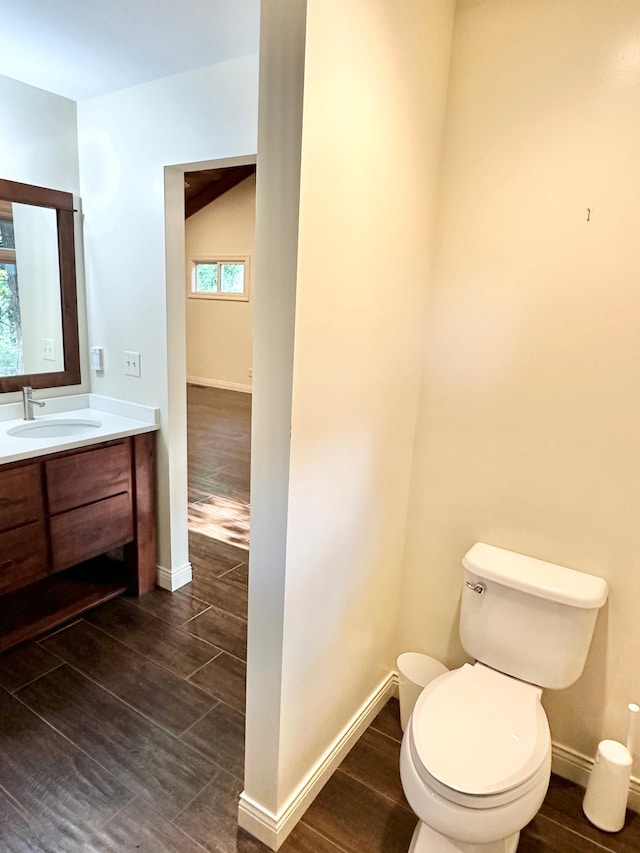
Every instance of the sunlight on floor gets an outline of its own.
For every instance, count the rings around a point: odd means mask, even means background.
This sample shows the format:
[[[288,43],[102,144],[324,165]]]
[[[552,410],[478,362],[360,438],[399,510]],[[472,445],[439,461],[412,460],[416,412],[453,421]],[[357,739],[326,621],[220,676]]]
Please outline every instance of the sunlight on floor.
[[[205,500],[189,504],[188,522],[190,530],[196,531],[213,539],[220,540],[248,550],[249,546],[249,519],[250,509],[247,505],[219,495],[212,495]]]

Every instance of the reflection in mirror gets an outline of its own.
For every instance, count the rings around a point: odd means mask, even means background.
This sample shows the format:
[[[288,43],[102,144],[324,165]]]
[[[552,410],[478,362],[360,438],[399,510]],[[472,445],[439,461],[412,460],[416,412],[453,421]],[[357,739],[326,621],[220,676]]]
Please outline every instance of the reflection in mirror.
[[[18,390],[25,385],[40,388],[80,383],[73,224],[73,198],[70,194],[0,179],[0,392]]]
[[[0,201],[0,375],[10,376],[63,370],[62,328],[60,304],[60,280],[58,256],[56,210]]]
[[[11,202],[0,201],[0,373],[4,375],[12,375],[23,373],[22,336],[21,319],[17,281],[15,242],[12,207]]]

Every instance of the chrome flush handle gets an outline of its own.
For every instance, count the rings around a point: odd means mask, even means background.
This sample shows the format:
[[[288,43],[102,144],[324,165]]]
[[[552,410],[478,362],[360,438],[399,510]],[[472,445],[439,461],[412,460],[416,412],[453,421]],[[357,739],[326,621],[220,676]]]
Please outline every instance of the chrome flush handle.
[[[471,590],[476,593],[481,594],[485,592],[486,588],[485,584],[481,583],[476,583],[474,584],[468,581],[465,581],[465,586]]]

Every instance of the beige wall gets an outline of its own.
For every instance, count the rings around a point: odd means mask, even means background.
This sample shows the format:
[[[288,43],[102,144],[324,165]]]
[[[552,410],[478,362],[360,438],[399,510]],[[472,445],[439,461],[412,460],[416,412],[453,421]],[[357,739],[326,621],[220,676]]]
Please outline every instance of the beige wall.
[[[261,0],[257,186],[256,191],[255,280],[260,283],[254,294],[254,361],[252,409],[251,482],[251,539],[249,581],[244,795],[246,808],[259,813],[255,822],[240,810],[239,822],[266,841],[272,841],[283,795],[279,782],[279,761],[282,711],[281,696],[286,578],[286,558],[293,359],[296,291],[297,248],[306,13],[306,0]]]
[[[419,378],[420,334],[430,257],[428,242],[440,149],[454,3],[407,0],[398,6],[382,0],[310,0],[307,25],[291,452],[283,688],[282,764],[285,790],[290,789],[395,663],[395,634]]]
[[[252,306],[251,295],[255,218],[255,177],[250,177],[185,221],[187,294],[190,288],[191,266],[190,259],[230,255],[248,256],[249,301],[191,298],[186,297],[187,351],[187,371],[188,381],[247,391],[251,388],[252,340]]]
[[[393,668],[397,611],[420,370],[420,334],[430,257],[428,231],[432,217],[442,129],[454,3],[449,0],[427,4],[413,0],[393,8],[384,0],[310,0],[306,23],[297,267],[285,566],[268,566],[261,554],[269,545],[252,537],[250,580],[249,684],[246,795],[280,815],[313,766]],[[257,743],[255,713],[266,714],[255,683],[258,656],[275,681],[280,678],[278,750],[269,769],[264,760],[266,745]],[[257,595],[261,571],[283,581],[282,646],[278,658],[264,661],[261,610]],[[258,371],[262,350],[256,335],[256,395],[263,394]],[[260,159],[258,165],[258,222],[261,209]],[[256,476],[267,460],[252,460]],[[274,6],[264,3],[264,26]],[[268,46],[260,52],[263,66],[268,62]],[[256,304],[256,333],[263,318]],[[262,158],[269,154],[259,141]]]
[[[477,539],[606,577],[610,585],[610,603],[601,614],[586,672],[573,689],[544,696],[555,741],[591,756],[601,736],[624,738],[626,703],[640,700],[640,594],[636,566],[640,545],[640,289],[637,282],[640,265],[640,5],[634,0],[536,0],[535,4],[496,0],[460,0],[457,9],[444,149],[437,258],[425,333],[426,353],[416,445],[402,606],[400,612],[401,648],[429,651],[454,666],[464,659],[456,631],[462,554]]]

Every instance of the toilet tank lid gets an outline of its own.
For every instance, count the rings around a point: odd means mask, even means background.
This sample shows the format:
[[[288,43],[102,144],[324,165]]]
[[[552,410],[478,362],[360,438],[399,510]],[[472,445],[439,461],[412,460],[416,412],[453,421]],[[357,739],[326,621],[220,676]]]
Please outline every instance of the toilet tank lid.
[[[482,543],[475,543],[463,558],[461,563],[471,573],[480,577],[538,597],[579,608],[590,609],[602,607],[607,600],[608,588],[606,581],[602,578]]]

